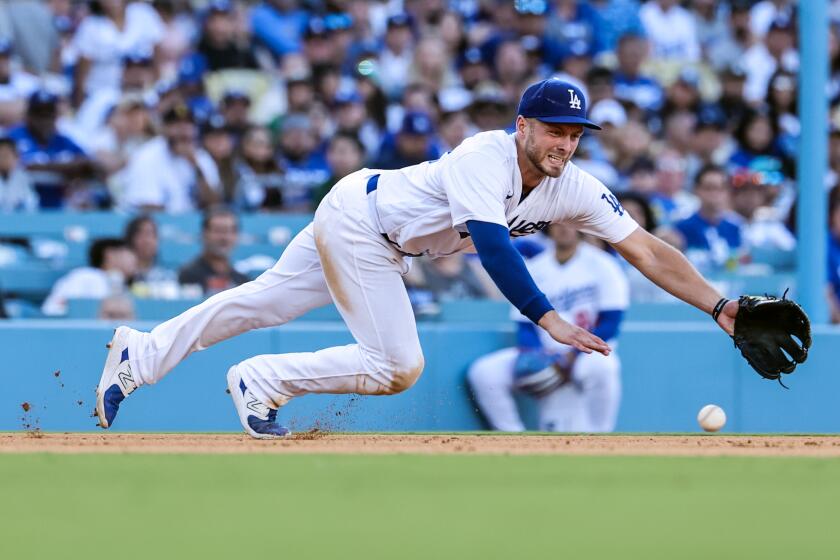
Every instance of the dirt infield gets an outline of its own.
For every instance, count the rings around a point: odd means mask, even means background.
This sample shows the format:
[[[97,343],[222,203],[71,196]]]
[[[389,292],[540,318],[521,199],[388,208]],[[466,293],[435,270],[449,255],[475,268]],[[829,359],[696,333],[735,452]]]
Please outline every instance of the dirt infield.
[[[335,434],[311,433],[299,434],[289,439],[258,441],[243,435],[221,434],[136,434],[40,433],[0,433],[0,453],[207,453],[211,454],[254,453],[427,454],[560,455],[645,455],[714,456],[797,456],[840,457],[840,436],[742,436],[720,435],[518,435],[466,434],[438,435],[425,434]]]

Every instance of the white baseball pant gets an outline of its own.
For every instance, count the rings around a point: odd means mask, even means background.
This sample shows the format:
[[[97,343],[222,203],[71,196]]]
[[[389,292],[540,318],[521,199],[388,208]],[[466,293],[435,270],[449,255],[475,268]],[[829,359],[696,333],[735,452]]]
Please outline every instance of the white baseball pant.
[[[579,354],[573,366],[572,377],[576,383],[567,383],[543,397],[536,399],[540,430],[562,432],[609,432],[614,430],[619,409],[621,389],[620,374],[620,362],[613,351],[608,357],[594,352],[590,354]],[[477,403],[493,429],[514,432],[524,431],[525,427],[518,410],[514,395],[514,365],[518,352],[518,348],[506,348],[484,356],[474,362],[468,372],[468,379]]]
[[[267,404],[282,407],[290,398],[310,393],[351,393],[382,395],[398,393],[412,386],[423,370],[424,362],[412,309],[401,276],[408,271],[407,261],[378,231],[371,216],[365,181],[375,172],[364,169],[341,180],[319,206],[313,222],[293,239],[273,268],[252,281],[218,294],[152,330],[129,338],[129,353],[141,384],[157,382],[190,354],[249,330],[284,324],[312,309],[334,302],[357,343],[313,352],[255,356],[235,365],[250,390]]]

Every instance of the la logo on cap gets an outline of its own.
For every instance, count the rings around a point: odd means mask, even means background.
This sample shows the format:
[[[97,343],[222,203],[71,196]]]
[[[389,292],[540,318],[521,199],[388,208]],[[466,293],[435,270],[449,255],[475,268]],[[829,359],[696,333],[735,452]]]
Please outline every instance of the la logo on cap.
[[[581,125],[594,130],[600,130],[599,126],[586,118],[586,99],[580,88],[572,83],[564,81],[556,76],[530,85],[522,95],[518,108],[518,115],[527,118],[534,118],[543,122],[551,123]]]
[[[581,108],[581,102],[580,98],[576,95],[575,90],[570,88],[568,91],[570,94],[570,108],[580,110]]]

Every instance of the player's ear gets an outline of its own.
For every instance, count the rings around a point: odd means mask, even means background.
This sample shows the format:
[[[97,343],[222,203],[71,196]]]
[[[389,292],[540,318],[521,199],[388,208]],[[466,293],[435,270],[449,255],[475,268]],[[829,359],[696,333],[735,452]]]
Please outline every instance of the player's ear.
[[[527,132],[528,123],[526,118],[521,115],[516,116],[516,121],[515,125],[517,133],[522,136],[525,136]]]

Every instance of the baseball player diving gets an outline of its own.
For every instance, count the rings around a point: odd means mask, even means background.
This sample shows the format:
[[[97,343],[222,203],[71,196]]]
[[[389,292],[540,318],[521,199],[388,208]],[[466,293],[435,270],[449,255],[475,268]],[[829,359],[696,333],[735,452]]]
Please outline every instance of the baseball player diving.
[[[514,313],[517,324],[517,346],[499,350],[478,359],[469,369],[468,380],[477,403],[492,429],[517,432],[525,429],[514,398],[516,393],[533,397],[537,403],[540,431],[577,432],[608,432],[615,428],[621,394],[620,363],[614,349],[608,356],[595,352],[588,354],[554,340],[520,313]],[[591,331],[610,344],[617,337],[623,313],[629,302],[628,282],[617,260],[605,252],[581,240],[578,230],[563,224],[553,224],[546,230],[552,242],[550,247],[527,261],[527,267],[537,286],[545,293],[553,307],[564,320]]]
[[[277,422],[277,410],[294,398],[313,393],[395,394],[410,389],[423,371],[424,359],[412,310],[401,276],[407,272],[411,255],[439,256],[472,250],[507,299],[552,339],[586,353],[610,354],[611,348],[599,336],[562,319],[535,284],[510,238],[534,233],[553,223],[563,223],[607,240],[632,264],[666,291],[711,314],[726,333],[735,333],[739,302],[724,300],[695,270],[680,253],[639,228],[604,185],[570,161],[585,128],[599,129],[587,119],[584,94],[572,84],[551,78],[528,87],[519,104],[514,133],[491,131],[475,135],[439,159],[392,171],[362,169],[341,179],[320,204],[311,223],[292,240],[275,265],[255,280],[216,295],[146,333],[123,327],[116,328],[97,390],[96,414],[103,429],[112,426],[123,400],[139,387],[158,382],[188,355],[249,330],[284,324],[312,309],[334,302],[357,343],[309,352],[255,356],[230,367],[226,381],[244,431],[256,438],[285,437],[290,431]],[[802,362],[804,351],[797,351],[793,357]]]

